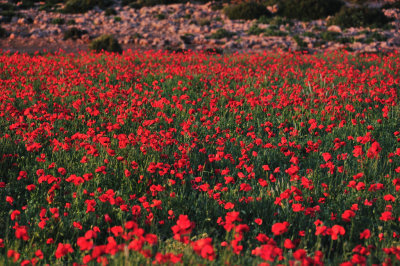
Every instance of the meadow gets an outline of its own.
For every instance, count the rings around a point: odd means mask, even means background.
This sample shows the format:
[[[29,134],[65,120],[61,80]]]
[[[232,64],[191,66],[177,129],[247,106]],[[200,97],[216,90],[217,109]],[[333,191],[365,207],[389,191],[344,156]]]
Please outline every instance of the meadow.
[[[344,51],[316,54],[296,52],[216,54],[203,52],[125,51],[124,53],[34,54],[0,53],[0,265],[148,265],[152,264],[253,265],[395,265],[400,263],[400,206],[398,202],[400,186],[400,56],[398,52],[382,54],[352,54]]]

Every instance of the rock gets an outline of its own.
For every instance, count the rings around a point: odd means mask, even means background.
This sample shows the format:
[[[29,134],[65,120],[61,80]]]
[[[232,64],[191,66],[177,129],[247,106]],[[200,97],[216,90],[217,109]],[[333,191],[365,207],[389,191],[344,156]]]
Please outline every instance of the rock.
[[[391,38],[388,40],[388,44],[391,46],[400,46],[400,37],[398,36],[396,37]]]
[[[328,27],[327,30],[331,32],[334,32],[341,33],[342,31],[340,27],[336,25],[332,25]]]
[[[356,40],[360,40],[365,39],[367,38],[366,34],[362,34],[354,36],[355,41]]]
[[[88,42],[90,41],[90,35],[88,34],[84,34],[81,36],[81,40],[82,40],[87,43]]]
[[[11,40],[15,39],[16,35],[13,33],[12,32],[9,36],[10,41]]]
[[[25,18],[22,18],[18,19],[17,23],[20,24],[26,24],[26,22],[27,22]]]
[[[80,16],[80,17],[75,18],[75,22],[78,24],[85,24],[86,20],[85,17]]]
[[[124,37],[122,42],[124,43],[122,44],[127,44],[131,42],[131,37],[130,36],[126,36],[127,37]]]
[[[270,6],[267,7],[268,11],[269,11],[273,14],[277,13],[279,11],[279,7],[278,4],[274,4],[276,5]]]
[[[359,42],[354,42],[352,46],[353,49],[356,50],[361,50],[363,48],[363,44]]]
[[[230,41],[226,43],[223,45],[224,50],[225,49],[226,49],[230,50],[236,47],[236,45],[234,41]]]
[[[102,19],[98,17],[96,17],[93,21],[93,22],[95,25],[99,25],[103,24],[102,21]]]
[[[144,39],[140,39],[139,44],[139,45],[144,46],[150,45],[149,44],[148,40]]]

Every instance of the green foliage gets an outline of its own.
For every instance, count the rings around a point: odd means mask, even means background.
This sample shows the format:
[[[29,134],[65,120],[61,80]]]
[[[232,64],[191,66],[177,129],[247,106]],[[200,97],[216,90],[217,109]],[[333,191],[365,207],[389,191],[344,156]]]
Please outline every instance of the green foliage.
[[[279,14],[288,18],[296,19],[306,21],[323,18],[334,14],[339,11],[343,4],[342,0],[282,0],[279,4]]]
[[[387,40],[387,36],[384,35],[379,33],[380,32],[371,32],[373,33],[368,33],[366,38],[362,41],[365,43],[371,43],[376,41],[379,42],[385,41]]]
[[[297,44],[300,48],[305,48],[307,45],[299,35],[294,35],[293,38]]]
[[[0,15],[4,17],[3,18],[0,22],[4,22],[6,23],[11,22],[12,18],[12,17],[17,16],[22,16],[19,13],[11,9],[7,10],[4,10],[0,11]]]
[[[62,18],[55,18],[51,20],[51,24],[59,25],[63,25],[65,22],[66,21]]]
[[[128,5],[133,8],[140,8],[144,6],[165,5],[177,3],[184,3],[188,1],[180,0],[122,0],[121,4],[124,6]]]
[[[382,27],[390,21],[383,13],[380,9],[363,7],[359,8],[354,8],[344,7],[327,23],[330,25],[336,25],[340,26],[344,28],[355,27]]]
[[[210,35],[210,38],[215,39],[230,38],[236,34],[234,33],[222,28],[221,28],[219,29],[215,32]]]
[[[354,41],[354,38],[344,37],[339,33],[338,32],[324,31],[326,32],[322,32],[320,37],[322,41],[327,42],[334,42],[343,43],[341,44],[349,43]]]
[[[166,15],[162,13],[160,13],[156,15],[156,17],[158,20],[162,20],[166,19]]]
[[[272,28],[274,27],[270,27],[266,29],[263,35],[266,36],[275,36],[279,37],[286,36],[289,34],[286,32],[282,31]]]
[[[64,32],[64,36],[63,38],[64,40],[71,39],[76,40],[81,38],[83,34],[87,34],[87,32],[86,30],[82,30],[76,27],[73,27],[68,29]]]
[[[122,53],[122,48],[116,39],[111,35],[103,35],[91,41],[89,48],[94,51],[99,52],[103,50],[106,51],[111,52]]]
[[[101,1],[93,0],[68,0],[65,5],[64,9],[63,10],[64,13],[84,13],[94,8],[96,5],[103,9],[111,5],[112,4],[112,0],[99,0]]]
[[[291,20],[285,17],[280,16],[268,17],[263,16],[258,19],[259,24],[260,23],[267,24],[278,26],[283,25],[287,25],[287,24],[291,26],[294,24]]]
[[[249,29],[247,32],[249,35],[259,35],[264,32],[265,32],[265,30],[260,28],[259,28],[257,24],[253,24]]]
[[[69,25],[75,25],[76,23],[77,22],[73,19],[71,19],[67,21],[66,24]]]
[[[239,4],[227,6],[224,10],[225,15],[230,19],[234,20],[237,19],[251,20],[260,18],[262,16],[271,16],[270,12],[267,10],[265,6],[255,2],[245,2]]]
[[[202,26],[207,26],[211,24],[211,23],[209,19],[201,18],[203,19],[198,19],[196,23],[197,25]]]
[[[250,28],[247,33],[250,35],[258,35],[262,34],[265,36],[287,36],[288,34],[288,33],[281,31],[276,27],[273,25],[265,29],[261,29],[257,24],[253,24]]]

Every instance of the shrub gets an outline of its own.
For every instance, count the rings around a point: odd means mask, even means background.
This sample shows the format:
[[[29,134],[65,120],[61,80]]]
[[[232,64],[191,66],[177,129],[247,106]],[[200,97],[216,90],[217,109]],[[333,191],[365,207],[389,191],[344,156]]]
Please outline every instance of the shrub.
[[[189,34],[187,33],[181,36],[180,37],[181,40],[186,44],[191,44],[193,40],[194,36],[193,34]]]
[[[0,22],[4,22],[7,23],[11,22],[12,18],[12,17],[16,16],[20,17],[21,15],[21,14],[12,10],[3,10],[5,11],[0,11],[0,15],[4,17],[3,18]]]
[[[368,26],[373,27],[382,27],[390,21],[383,13],[380,9],[363,7],[359,8],[354,8],[344,7],[327,23],[330,25],[336,25],[340,26],[344,28],[353,27],[364,27]]]
[[[6,30],[0,26],[0,38],[4,38],[8,36],[8,34]]]
[[[82,30],[78,28],[74,27],[68,29],[64,32],[64,36],[63,38],[64,40],[71,39],[76,40],[81,38],[83,34],[87,34],[87,32],[86,30]]]
[[[221,28],[219,29],[215,32],[210,35],[210,36],[212,39],[216,39],[229,38],[235,35],[235,33],[228,31],[225,29]]]
[[[293,38],[297,44],[300,48],[305,48],[307,45],[299,35],[294,35]]]
[[[265,30],[260,28],[259,28],[257,24],[253,24],[249,29],[247,32],[249,35],[259,35],[264,32],[265,32]]]
[[[270,27],[271,28],[266,29],[263,35],[266,36],[276,36],[278,37],[283,36],[287,36],[288,34],[287,32],[279,31],[281,30],[274,29]]]
[[[71,20],[68,20],[66,24],[69,25],[75,25],[76,23],[77,22],[73,19],[69,19]]]
[[[51,20],[51,24],[60,25],[64,24],[65,22],[66,21],[62,18],[54,18]]]
[[[257,3],[255,2],[245,2],[239,4],[227,6],[224,10],[224,12],[229,19],[241,19],[248,20],[257,19],[262,16],[271,16],[271,13],[267,10],[265,6]]]
[[[105,16],[117,15],[117,13],[115,9],[111,8],[107,8],[105,11]]]
[[[97,52],[104,51],[122,53],[122,48],[116,39],[111,35],[103,35],[91,41],[89,48]]]
[[[198,19],[196,22],[197,25],[202,26],[208,26],[212,23],[211,22],[210,20],[205,18],[200,18],[202,19]]]
[[[68,0],[65,5],[65,6],[63,10],[64,13],[84,13],[94,8],[96,5],[103,9],[107,7],[112,4],[112,0],[99,0],[101,1],[95,0]]]
[[[164,4],[165,5],[177,3],[183,3],[188,1],[180,0],[122,0],[122,5],[128,5],[133,8],[140,8],[144,6],[151,6]]]
[[[392,2],[388,2],[383,5],[382,8],[387,9],[396,8],[400,9],[400,1],[396,1]]]
[[[342,0],[282,0],[279,4],[279,14],[288,18],[296,19],[306,21],[323,18],[334,14],[339,11],[343,4]]]
[[[166,19],[166,15],[162,13],[160,13],[156,15],[156,17],[158,20],[162,20]]]

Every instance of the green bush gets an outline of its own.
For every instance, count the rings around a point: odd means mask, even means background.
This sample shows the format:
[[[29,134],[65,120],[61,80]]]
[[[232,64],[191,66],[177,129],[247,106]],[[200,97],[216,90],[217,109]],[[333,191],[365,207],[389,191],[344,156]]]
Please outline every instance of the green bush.
[[[76,23],[77,22],[73,19],[71,19],[67,21],[67,25],[75,25]]]
[[[8,34],[6,30],[0,26],[0,38],[4,38],[8,36]]]
[[[71,39],[76,40],[81,38],[83,34],[87,34],[87,32],[86,30],[82,30],[78,28],[74,27],[68,29],[64,32],[64,36],[63,38],[64,40]]]
[[[63,25],[65,22],[66,21],[62,18],[54,18],[51,20],[51,24],[59,25]]]
[[[327,23],[330,25],[337,25],[344,28],[355,27],[382,27],[390,21],[383,13],[380,9],[374,8],[369,8],[365,7],[357,8],[344,7]]]
[[[328,17],[326,16],[332,15],[339,11],[343,4],[342,0],[283,0],[279,2],[279,9],[278,13],[283,16],[289,18],[305,21],[313,20]]]
[[[219,29],[215,32],[210,35],[210,38],[215,39],[229,38],[235,35],[235,33],[234,33],[222,28]]]
[[[249,35],[260,35],[260,34],[265,32],[265,30],[260,28],[259,28],[257,24],[253,24],[249,29],[247,32]]]
[[[128,5],[133,8],[140,8],[144,6],[164,5],[172,4],[177,3],[184,3],[189,1],[181,0],[122,0],[121,4],[124,6]],[[203,1],[197,1],[200,2],[205,2]]]
[[[267,10],[265,6],[255,2],[245,2],[239,4],[231,5],[227,6],[224,10],[225,15],[230,19],[234,20],[235,19],[241,19],[248,20],[257,19],[262,16],[271,16],[270,12]]]
[[[94,8],[96,5],[103,9],[109,6],[113,3],[112,0],[99,0],[101,1],[95,0],[67,0],[67,1],[63,10],[64,13],[84,13]]]
[[[307,44],[308,43],[304,42],[302,38],[298,35],[294,35],[293,38],[297,44],[301,49],[306,48]]]
[[[111,35],[103,35],[91,41],[89,48],[97,52],[105,51],[112,52],[122,53],[122,48],[116,39]]]

